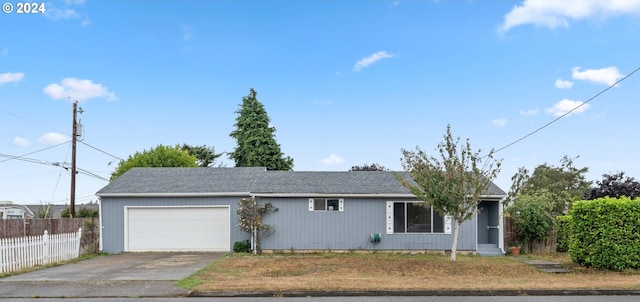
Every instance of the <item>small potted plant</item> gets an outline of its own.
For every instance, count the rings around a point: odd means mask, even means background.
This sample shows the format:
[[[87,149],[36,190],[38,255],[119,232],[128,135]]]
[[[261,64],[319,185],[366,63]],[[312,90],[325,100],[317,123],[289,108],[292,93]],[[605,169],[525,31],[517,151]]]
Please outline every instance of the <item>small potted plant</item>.
[[[512,240],[510,243],[509,247],[509,251],[510,255],[514,256],[518,256],[520,254],[521,246],[520,242],[516,240]]]

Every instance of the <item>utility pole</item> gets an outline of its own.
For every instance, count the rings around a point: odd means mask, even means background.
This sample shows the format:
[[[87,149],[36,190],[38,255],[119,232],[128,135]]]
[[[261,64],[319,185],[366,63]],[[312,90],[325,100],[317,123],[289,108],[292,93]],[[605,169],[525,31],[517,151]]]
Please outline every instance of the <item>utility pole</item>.
[[[72,146],[71,169],[71,181],[70,202],[69,213],[72,218],[75,217],[75,208],[76,174],[76,146],[78,133],[77,112],[77,100],[73,104],[73,112],[72,135]],[[80,113],[82,113],[82,109],[80,109]]]

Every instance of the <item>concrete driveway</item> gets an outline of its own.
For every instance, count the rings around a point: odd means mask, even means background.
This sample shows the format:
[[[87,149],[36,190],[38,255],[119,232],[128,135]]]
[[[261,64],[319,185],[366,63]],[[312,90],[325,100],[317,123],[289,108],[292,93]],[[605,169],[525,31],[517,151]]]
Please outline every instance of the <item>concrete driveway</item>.
[[[173,252],[169,253],[125,253],[101,256],[91,259],[12,276],[0,279],[0,297],[152,297],[183,296],[189,294],[186,290],[176,287],[174,283],[196,272],[215,260],[225,255],[225,253],[192,253]]]

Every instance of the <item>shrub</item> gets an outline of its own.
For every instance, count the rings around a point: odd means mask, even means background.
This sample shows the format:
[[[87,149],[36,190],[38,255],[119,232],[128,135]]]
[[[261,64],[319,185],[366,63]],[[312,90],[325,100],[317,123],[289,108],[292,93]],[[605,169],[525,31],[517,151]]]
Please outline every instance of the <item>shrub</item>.
[[[523,240],[523,246],[525,251],[529,250],[529,247],[533,239],[544,239],[551,235],[555,228],[555,221],[552,215],[553,205],[549,198],[549,194],[544,193],[535,195],[520,195],[509,209],[510,214],[514,221],[516,228],[516,233],[519,238]]]
[[[246,241],[238,241],[234,243],[233,251],[237,253],[250,253],[251,249],[251,246],[249,240],[244,240]]]
[[[76,212],[75,218],[96,218],[100,215],[97,209],[92,209],[85,207],[80,207]],[[69,218],[71,217],[70,213],[70,209],[71,208],[67,207],[66,208],[62,210],[60,214],[61,218]]]
[[[76,218],[97,218],[99,217],[99,213],[97,209],[93,209],[86,207],[81,207],[76,213]]]
[[[571,260],[581,265],[597,268],[619,270],[631,268],[640,268],[640,200],[632,200],[628,197],[614,198],[605,197],[589,201],[579,201],[574,204],[571,213],[572,219],[570,224],[571,236],[569,254]]]
[[[557,242],[556,251],[561,252],[567,252],[569,249],[571,231],[570,229],[571,215],[565,215],[556,217],[557,235]]]

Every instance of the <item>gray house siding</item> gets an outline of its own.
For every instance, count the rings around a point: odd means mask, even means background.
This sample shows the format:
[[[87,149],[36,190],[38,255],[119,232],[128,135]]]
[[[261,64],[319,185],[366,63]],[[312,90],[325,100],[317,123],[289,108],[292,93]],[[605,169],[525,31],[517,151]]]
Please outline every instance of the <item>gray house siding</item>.
[[[118,253],[124,251],[125,247],[125,207],[138,206],[150,207],[153,206],[199,206],[226,205],[230,207],[230,238],[230,250],[232,250],[234,241],[248,240],[249,236],[234,225],[238,220],[236,212],[237,210],[237,204],[241,197],[141,197],[108,197],[101,200],[102,211],[101,215],[102,223],[102,251],[108,253]]]
[[[133,168],[96,193],[101,199],[101,228],[102,251],[110,253],[122,252],[127,247],[125,229],[127,225],[125,218],[125,207],[170,207],[226,206],[229,210],[229,236],[218,240],[219,246],[224,246],[228,237],[230,251],[236,242],[250,239],[248,235],[237,228],[237,203],[243,197],[257,196],[261,202],[270,202],[279,210],[264,217],[266,224],[274,225],[275,231],[272,236],[263,238],[261,248],[269,250],[416,250],[447,250],[451,249],[452,235],[443,233],[415,233],[387,234],[387,201],[417,201],[411,193],[398,182],[397,176],[409,177],[408,172],[318,172],[268,171],[264,168]],[[457,249],[473,251],[477,249],[478,237],[488,244],[496,240],[487,233],[491,231],[502,237],[500,229],[474,216],[471,220],[461,224]],[[343,198],[343,211],[310,211],[309,197]],[[488,199],[497,202],[507,194],[492,183],[483,194]],[[138,216],[136,222],[150,220],[158,224],[171,219],[152,216]],[[381,233],[381,241],[375,244],[370,241],[370,233]],[[139,239],[128,242],[142,242],[148,239],[162,239],[167,237],[153,237],[146,234]],[[205,239],[196,239],[189,242],[210,242]],[[175,218],[182,221],[189,220],[191,216]],[[221,225],[210,227],[221,232]],[[198,226],[183,223],[179,226]],[[477,235],[485,229],[487,234]],[[210,226],[197,227],[204,230]],[[429,227],[427,222],[420,225]],[[182,230],[189,233],[194,230]],[[478,228],[479,221],[483,227]]]
[[[365,198],[344,198],[344,211],[308,211],[308,198],[260,198],[261,203],[271,202],[279,210],[266,216],[264,222],[275,227],[274,235],[262,239],[262,248],[269,250],[288,249],[299,250],[450,250],[452,241],[452,234],[386,234],[386,201],[411,201],[411,199]],[[459,235],[458,250],[476,250],[476,222],[475,218],[462,224]],[[381,233],[381,242],[374,244],[370,242],[370,233]]]

